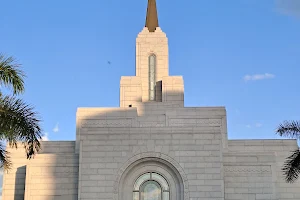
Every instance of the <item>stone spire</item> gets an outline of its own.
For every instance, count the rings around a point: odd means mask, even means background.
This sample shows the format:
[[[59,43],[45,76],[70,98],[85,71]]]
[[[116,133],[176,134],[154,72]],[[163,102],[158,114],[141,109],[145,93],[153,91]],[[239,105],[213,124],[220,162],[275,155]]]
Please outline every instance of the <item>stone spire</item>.
[[[145,27],[148,27],[150,33],[151,32],[155,32],[157,26],[158,27],[159,27],[158,20],[157,10],[156,5],[156,0],[148,0],[148,4],[146,20]]]

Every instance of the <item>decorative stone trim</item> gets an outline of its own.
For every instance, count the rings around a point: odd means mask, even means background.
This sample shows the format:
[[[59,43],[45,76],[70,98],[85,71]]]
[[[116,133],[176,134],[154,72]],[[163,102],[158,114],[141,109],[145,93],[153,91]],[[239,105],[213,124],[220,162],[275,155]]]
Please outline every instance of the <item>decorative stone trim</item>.
[[[155,152],[145,152],[136,155],[127,160],[121,168],[119,169],[114,185],[113,194],[114,192],[114,200],[122,200],[120,199],[119,199],[118,190],[120,181],[123,174],[128,167],[138,161],[142,159],[159,161],[163,163],[166,162],[168,163],[175,168],[182,178],[184,191],[184,200],[189,200],[189,189],[187,176],[185,175],[184,171],[179,164],[179,163],[172,158],[164,154]]]
[[[191,126],[197,126],[195,127],[208,126],[212,127],[221,126],[222,124],[222,120],[220,119],[199,119],[191,118],[193,119],[185,118],[179,118],[181,119],[173,118],[169,119],[165,121],[166,120],[148,121],[138,121],[138,124],[134,122],[139,118],[120,118],[118,119],[92,119],[82,120],[81,125],[82,128],[87,127],[165,127],[167,123],[169,127],[170,126],[182,127]]]
[[[98,120],[94,120],[90,119],[92,120],[83,120],[81,124],[82,127],[132,127],[132,119],[114,119]]]
[[[222,123],[221,119],[197,119],[193,118],[191,119],[182,119],[170,118],[169,121],[169,126],[192,126],[190,125],[197,126],[221,126],[222,124]]]
[[[224,169],[225,173],[271,173],[271,166],[224,166]]]
[[[160,121],[162,122],[139,122],[139,127],[165,127],[165,121]]]

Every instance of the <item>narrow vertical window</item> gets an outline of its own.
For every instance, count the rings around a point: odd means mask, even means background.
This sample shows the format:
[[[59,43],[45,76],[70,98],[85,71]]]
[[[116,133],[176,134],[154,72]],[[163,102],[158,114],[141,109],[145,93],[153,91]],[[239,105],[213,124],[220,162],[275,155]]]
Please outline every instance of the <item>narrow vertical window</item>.
[[[156,79],[155,75],[156,67],[156,56],[153,54],[149,56],[149,100],[151,101],[155,100],[155,87]]]

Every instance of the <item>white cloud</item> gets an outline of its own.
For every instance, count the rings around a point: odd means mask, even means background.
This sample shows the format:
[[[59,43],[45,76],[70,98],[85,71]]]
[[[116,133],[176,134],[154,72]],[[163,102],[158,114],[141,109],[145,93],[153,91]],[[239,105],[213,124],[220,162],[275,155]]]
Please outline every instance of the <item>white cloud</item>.
[[[263,126],[261,123],[257,123],[253,125],[248,124],[248,125],[245,126],[248,128],[253,128],[251,127],[259,128]]]
[[[275,0],[276,6],[277,11],[282,14],[293,16],[300,17],[300,1],[298,0]]]
[[[247,82],[248,81],[255,81],[259,80],[270,79],[275,78],[275,75],[274,74],[266,73],[264,74],[259,74],[249,75],[245,75],[243,79]]]
[[[53,132],[57,133],[58,131],[59,133],[59,124],[57,123],[53,129]]]
[[[42,141],[49,141],[48,134],[49,133],[45,132],[43,138],[42,136]]]

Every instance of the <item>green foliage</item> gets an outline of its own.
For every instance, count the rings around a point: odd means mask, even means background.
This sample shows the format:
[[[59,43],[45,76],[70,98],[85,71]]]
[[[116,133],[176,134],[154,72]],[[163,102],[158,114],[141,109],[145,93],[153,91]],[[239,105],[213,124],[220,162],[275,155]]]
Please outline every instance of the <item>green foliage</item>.
[[[287,158],[285,163],[282,169],[283,169],[286,180],[288,183],[292,183],[296,181],[299,177],[300,173],[300,150],[298,149],[299,150],[295,150],[292,155]]]
[[[41,148],[40,143],[41,137],[42,137],[40,125],[39,126],[40,121],[36,113],[31,106],[27,105],[23,100],[19,99],[14,96],[3,96],[0,90],[0,141],[7,141],[9,146],[16,148],[18,147],[18,143],[22,143],[24,145],[26,154],[27,154],[27,159],[31,159]],[[0,85],[10,88],[12,88],[14,95],[24,92],[24,83],[23,79],[25,76],[19,65],[14,63],[14,59],[11,57],[7,58],[0,54]],[[0,144],[0,167],[9,170],[12,164],[10,161],[9,152],[7,152],[2,144]]]
[[[20,65],[14,63],[15,61],[13,57],[7,57],[7,58],[1,54],[0,55],[0,85],[3,85],[10,88],[12,87],[13,91],[14,94],[18,94],[24,92],[24,83],[23,79],[25,76],[25,74],[20,69]]]
[[[282,169],[284,173],[285,176],[286,182],[291,183],[295,182],[299,177],[300,173],[300,150],[299,148],[293,152],[292,155],[287,158]],[[293,139],[300,139],[300,122],[298,121],[286,121],[279,125],[279,126],[275,132],[281,136],[286,137]]]
[[[279,125],[279,127],[277,129],[277,133],[281,136],[287,137],[293,139],[300,139],[300,122],[296,121],[286,121]]]

